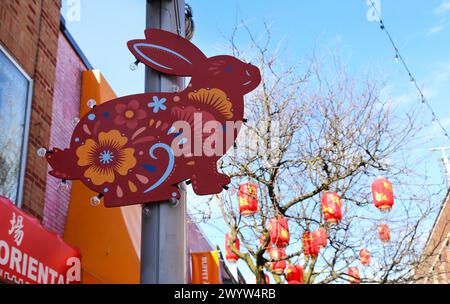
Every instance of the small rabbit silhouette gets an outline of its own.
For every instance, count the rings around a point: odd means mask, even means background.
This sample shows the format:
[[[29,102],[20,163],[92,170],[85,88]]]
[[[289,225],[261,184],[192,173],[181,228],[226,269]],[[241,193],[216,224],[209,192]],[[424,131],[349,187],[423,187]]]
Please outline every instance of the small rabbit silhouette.
[[[46,157],[52,169],[49,173],[54,176],[66,180],[80,180],[91,189],[104,196],[105,207],[113,207],[181,198],[177,183],[190,179],[195,193],[202,195],[219,193],[231,181],[228,176],[217,171],[217,161],[233,144],[239,132],[239,127],[232,130],[232,140],[227,139],[229,122],[242,122],[244,111],[243,96],[256,88],[261,80],[259,69],[253,65],[245,63],[232,56],[223,55],[207,58],[197,47],[187,40],[170,32],[156,29],[146,29],[144,40],[133,40],[128,42],[128,49],[145,65],[166,74],[181,76],[191,76],[191,80],[185,90],[173,93],[159,92],[130,95],[111,100],[95,107],[78,122],[71,138],[70,148],[63,150],[56,148],[47,152]],[[209,133],[204,131],[209,124]],[[186,151],[181,154],[174,150]],[[214,132],[220,136],[210,136]]]

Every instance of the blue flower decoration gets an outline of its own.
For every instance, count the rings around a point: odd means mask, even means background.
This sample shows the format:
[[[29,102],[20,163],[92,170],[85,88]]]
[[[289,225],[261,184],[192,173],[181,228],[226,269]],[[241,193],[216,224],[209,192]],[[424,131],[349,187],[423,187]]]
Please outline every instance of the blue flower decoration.
[[[153,113],[157,113],[160,110],[165,110],[168,108],[163,104],[166,102],[166,98],[161,98],[160,100],[157,96],[153,96],[153,102],[151,102],[147,105],[152,108],[153,108]]]
[[[112,152],[108,150],[101,152],[99,157],[102,164],[108,164],[113,161],[114,156]]]

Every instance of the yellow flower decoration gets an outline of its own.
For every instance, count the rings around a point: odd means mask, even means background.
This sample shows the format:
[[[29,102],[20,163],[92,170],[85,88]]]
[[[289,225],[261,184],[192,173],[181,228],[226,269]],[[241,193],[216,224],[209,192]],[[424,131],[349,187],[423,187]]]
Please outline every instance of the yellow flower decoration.
[[[375,194],[376,200],[382,202],[380,201],[385,201],[387,200],[387,196],[383,193],[375,192]]]
[[[281,229],[281,237],[283,238],[287,238],[288,237],[288,233],[286,229],[282,228]]]
[[[385,189],[390,190],[388,191],[392,191],[392,186],[390,182],[388,182],[384,181],[383,184]]]
[[[333,194],[330,198],[331,201],[336,204],[340,205],[340,198],[334,195]]]
[[[249,206],[248,200],[246,198],[240,197],[238,198],[239,204],[239,205],[244,206]]]
[[[206,89],[202,88],[197,92],[192,92],[188,94],[188,98],[193,101],[202,103],[207,104],[211,106],[219,112],[227,119],[231,119],[233,116],[231,109],[233,104],[227,99],[227,95],[222,90],[215,88],[210,89]]]
[[[113,183],[115,179],[115,172],[123,176],[127,175],[128,171],[136,165],[136,159],[134,156],[134,148],[124,148],[128,141],[126,137],[122,136],[118,130],[112,130],[108,132],[100,132],[98,138],[98,143],[92,139],[87,139],[84,144],[77,148],[76,153],[78,160],[77,164],[80,166],[88,166],[87,170],[84,172],[84,176],[90,179],[94,185],[101,185],[105,183]]]
[[[322,209],[323,213],[325,213],[334,214],[334,210],[332,208],[325,206],[324,205]]]

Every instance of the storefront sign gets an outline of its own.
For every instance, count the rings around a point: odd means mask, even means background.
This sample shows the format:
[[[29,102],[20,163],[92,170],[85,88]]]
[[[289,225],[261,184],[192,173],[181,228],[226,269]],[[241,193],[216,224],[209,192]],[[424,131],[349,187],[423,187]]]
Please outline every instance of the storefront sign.
[[[25,213],[14,205],[10,200],[5,197],[0,196],[0,281],[21,284],[72,284],[81,283],[81,259],[80,252],[67,244],[57,235],[46,230],[39,224],[38,220]]]
[[[179,91],[175,87],[172,92],[158,92],[132,95],[118,98],[95,106],[78,122],[71,139],[70,148],[64,150],[55,148],[47,152],[46,157],[52,169],[49,174],[62,179],[80,180],[91,189],[100,194],[107,208],[181,198],[177,183],[190,179],[194,190],[199,196],[218,193],[231,182],[229,176],[218,172],[216,163],[234,143],[241,127],[244,113],[244,95],[255,89],[261,81],[259,69],[232,56],[222,55],[208,58],[190,41],[170,32],[149,28],[145,33],[146,39],[128,41],[128,48],[140,62],[162,73],[179,76],[190,76],[191,80],[186,89]]]
[[[211,251],[207,252],[197,252],[191,253],[192,261],[192,284],[220,284],[219,265],[219,251]]]

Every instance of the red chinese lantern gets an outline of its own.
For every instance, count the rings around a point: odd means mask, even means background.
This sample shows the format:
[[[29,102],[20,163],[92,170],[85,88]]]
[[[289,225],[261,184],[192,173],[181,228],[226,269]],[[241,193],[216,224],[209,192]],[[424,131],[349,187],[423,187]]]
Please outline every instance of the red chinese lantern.
[[[322,210],[324,219],[330,224],[335,224],[339,222],[342,218],[341,205],[341,201],[340,197],[336,193],[328,191],[323,194],[322,199]]]
[[[391,182],[387,178],[383,177],[377,177],[372,184],[372,192],[373,200],[375,205],[380,211],[385,212],[389,212],[392,207],[394,203],[394,198],[392,186]]]
[[[360,277],[359,269],[356,267],[350,267],[348,270],[348,274],[350,283],[353,284],[359,284],[361,282]]]
[[[279,247],[285,247],[289,244],[290,238],[288,222],[288,220],[282,216],[278,216],[271,219],[270,218],[269,225],[269,230],[270,242],[276,246]]]
[[[320,227],[314,232],[313,233],[313,238],[317,241],[317,245],[320,247],[326,247],[328,243],[328,238],[326,229],[324,227]]]
[[[239,258],[234,252],[232,252],[230,245],[229,247],[229,242],[231,239],[231,237],[229,233],[226,234],[225,243],[226,255],[225,257],[227,261],[232,263],[236,262]],[[240,250],[240,242],[238,238],[237,237],[234,243],[234,248],[235,246],[237,250]]]
[[[314,236],[314,234],[308,231],[304,232],[304,233],[302,237],[303,248],[303,252],[305,256],[317,256],[319,252],[320,246],[319,248],[318,243]]]
[[[280,260],[278,261],[273,261],[272,264],[272,269],[275,274],[280,275],[283,273],[286,267],[286,260]],[[270,259],[272,260],[276,260],[282,258],[286,256],[285,251],[283,248],[271,248],[270,251]]]
[[[361,262],[364,266],[368,266],[370,264],[371,260],[371,256],[370,252],[366,249],[361,249],[359,253],[360,258]]]
[[[286,272],[286,280],[288,283],[289,284],[303,284],[304,282],[304,273],[303,268],[299,265],[292,265],[292,264],[288,266]]]
[[[379,237],[382,242],[386,242],[390,241],[390,232],[389,228],[387,224],[382,224],[378,225],[378,231]]]
[[[257,187],[256,183],[244,183],[240,185],[238,192],[238,201],[240,213],[244,216],[249,216],[253,215],[257,212],[258,208]]]

